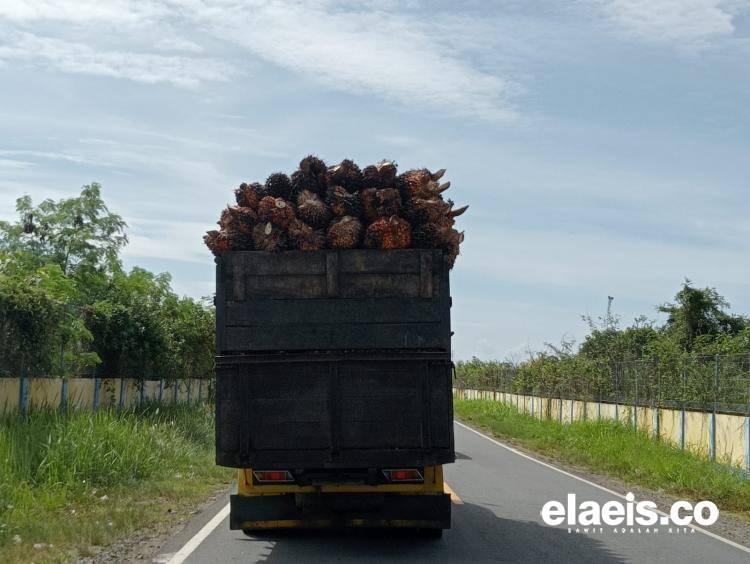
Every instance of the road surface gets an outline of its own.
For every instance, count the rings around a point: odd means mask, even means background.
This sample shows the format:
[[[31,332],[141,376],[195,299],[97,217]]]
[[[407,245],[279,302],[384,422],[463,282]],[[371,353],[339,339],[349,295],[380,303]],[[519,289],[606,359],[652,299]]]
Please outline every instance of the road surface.
[[[457,423],[455,428],[457,463],[446,466],[446,481],[456,495],[453,507],[453,527],[439,540],[418,539],[407,531],[282,531],[249,538],[239,531],[229,531],[227,518],[216,515],[227,502],[221,499],[216,508],[163,547],[161,561],[183,561],[190,564],[204,564],[265,562],[272,563],[387,562],[551,562],[592,563],[619,562],[750,563],[750,553],[699,532],[691,534],[666,534],[662,526],[659,534],[613,534],[610,526],[601,534],[590,535],[569,533],[567,527],[556,528],[545,525],[540,518],[540,508],[549,500],[565,500],[566,494],[575,492],[579,501],[590,500],[602,503],[619,498],[606,491],[509,450]],[[205,526],[212,518],[217,527]]]

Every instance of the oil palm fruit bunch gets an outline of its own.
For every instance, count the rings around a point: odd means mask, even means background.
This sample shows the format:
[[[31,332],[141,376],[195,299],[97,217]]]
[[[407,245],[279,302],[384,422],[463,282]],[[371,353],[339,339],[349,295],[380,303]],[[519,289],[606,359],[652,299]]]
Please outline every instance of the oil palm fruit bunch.
[[[328,174],[330,185],[335,186],[341,186],[351,193],[361,190],[363,179],[362,172],[357,164],[349,159],[344,159],[342,162],[329,168]]]
[[[443,250],[445,259],[451,269],[452,268],[459,253],[459,248],[464,239],[464,233],[456,230],[453,226],[454,222],[452,218],[446,217],[441,222],[433,223],[426,223],[414,226],[412,233],[413,248],[422,248],[431,249],[435,248]]]
[[[251,233],[254,226],[258,220],[258,215],[254,210],[248,207],[236,206],[231,206],[224,209],[221,214],[218,224],[222,230],[230,233],[234,232],[243,233]]]
[[[335,249],[349,249],[358,247],[362,237],[363,231],[363,226],[360,220],[355,217],[346,215],[332,221],[327,231],[326,235],[328,246]]]
[[[276,252],[284,250],[288,248],[288,236],[285,230],[271,222],[267,221],[256,225],[253,230],[252,237],[254,248],[259,251]]]
[[[333,215],[340,217],[347,216],[360,217],[362,210],[361,200],[359,193],[351,193],[339,185],[329,187],[326,201]]]
[[[468,205],[453,211],[454,204],[451,200],[443,201],[442,198],[427,199],[417,199],[409,200],[404,207],[404,216],[410,221],[415,224],[430,223],[439,223],[448,220],[453,224],[455,218],[464,213],[468,209]]]
[[[328,167],[323,160],[313,155],[309,155],[302,159],[299,164],[299,169],[307,178],[311,179],[318,188],[315,192],[319,194],[325,193],[328,181]]]
[[[445,253],[445,259],[449,268],[453,267],[460,251],[460,246],[464,239],[464,232],[459,232],[455,229],[451,228],[447,234],[443,249]]]
[[[388,218],[381,218],[372,223],[367,229],[364,243],[366,248],[381,249],[405,249],[411,247],[412,243],[411,236],[411,225],[405,220],[394,215]]]
[[[292,186],[290,178],[286,174],[279,172],[274,172],[266,180],[265,186],[267,193],[271,196],[288,200],[290,199],[292,192]]]
[[[441,169],[432,174],[427,168],[410,170],[398,176],[395,182],[396,186],[401,191],[403,199],[434,199],[450,187],[450,181],[442,184],[438,182],[445,173],[445,169]]]
[[[216,256],[231,250],[231,244],[226,232],[222,232],[215,230],[210,230],[203,237],[203,241],[212,253]]]
[[[297,208],[297,216],[307,224],[316,229],[325,228],[330,221],[332,215],[330,210],[317,194],[308,190],[303,190],[297,194],[296,198]]]
[[[400,192],[394,188],[368,188],[360,192],[362,204],[363,216],[368,222],[372,222],[381,217],[387,217],[400,214],[402,203]]]
[[[304,251],[315,251],[323,249],[326,243],[326,237],[325,232],[321,229],[314,229],[299,219],[294,219],[289,225],[288,229],[289,241],[292,248]]]
[[[362,171],[363,180],[362,185],[363,188],[372,188],[370,187],[380,188],[393,187],[395,183],[397,171],[397,166],[395,162],[387,160],[383,160],[376,164],[365,167]]]
[[[235,195],[236,201],[239,206],[246,207],[256,210],[261,199],[267,195],[267,192],[264,186],[258,183],[242,183],[235,191]]]
[[[258,208],[258,217],[261,222],[270,222],[282,228],[286,228],[292,220],[296,217],[295,212],[290,202],[280,197],[266,196],[260,202]]]

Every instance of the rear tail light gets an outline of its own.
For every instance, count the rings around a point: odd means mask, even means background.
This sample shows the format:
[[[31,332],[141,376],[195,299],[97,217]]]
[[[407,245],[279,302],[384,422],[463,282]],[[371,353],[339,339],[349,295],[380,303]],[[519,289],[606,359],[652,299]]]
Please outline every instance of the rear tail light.
[[[287,483],[295,481],[293,476],[288,470],[256,470],[252,472],[255,479],[258,483]]]
[[[423,474],[417,469],[384,469],[383,473],[388,481],[393,482],[423,482]]]

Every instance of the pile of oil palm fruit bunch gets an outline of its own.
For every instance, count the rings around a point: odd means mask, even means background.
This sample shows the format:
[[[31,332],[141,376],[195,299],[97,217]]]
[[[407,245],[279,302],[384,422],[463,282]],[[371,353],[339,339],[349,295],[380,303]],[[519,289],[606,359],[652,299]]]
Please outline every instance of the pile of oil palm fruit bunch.
[[[396,163],[387,160],[361,168],[349,158],[331,167],[313,154],[302,159],[297,170],[289,176],[281,172],[272,173],[264,183],[242,183],[235,191],[236,204],[224,209],[218,222],[220,229],[207,232],[203,240],[215,255],[230,251],[258,251],[277,252],[287,250],[314,251],[324,249],[405,249],[409,248],[442,249],[447,262],[452,268],[465,235],[455,228],[455,219],[469,207],[454,208],[454,202],[443,197],[451,182],[440,183],[446,170],[414,169],[398,174]]]

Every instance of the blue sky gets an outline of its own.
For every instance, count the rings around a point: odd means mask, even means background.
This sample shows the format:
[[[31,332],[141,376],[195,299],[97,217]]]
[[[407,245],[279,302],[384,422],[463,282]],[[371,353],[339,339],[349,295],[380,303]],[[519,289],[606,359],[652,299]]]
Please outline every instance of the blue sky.
[[[176,291],[198,297],[213,291],[213,261],[200,240],[241,181],[262,179],[275,170],[292,171],[301,157],[312,151],[332,163],[349,156],[362,164],[393,157],[403,170],[416,167],[446,168],[454,201],[472,206],[460,220],[467,237],[452,276],[456,357],[517,357],[563,337],[581,340],[587,332],[581,314],[602,315],[610,294],[625,323],[641,313],[656,318],[655,305],[671,298],[684,277],[719,288],[737,311],[750,312],[750,207],[747,196],[750,178],[750,0],[616,0],[419,2],[317,0],[313,1],[162,0],[2,0],[0,10],[0,217],[12,217],[15,197],[27,193],[37,199],[70,195],[92,180],[102,183],[106,200],[131,226],[125,264],[172,272]]]

